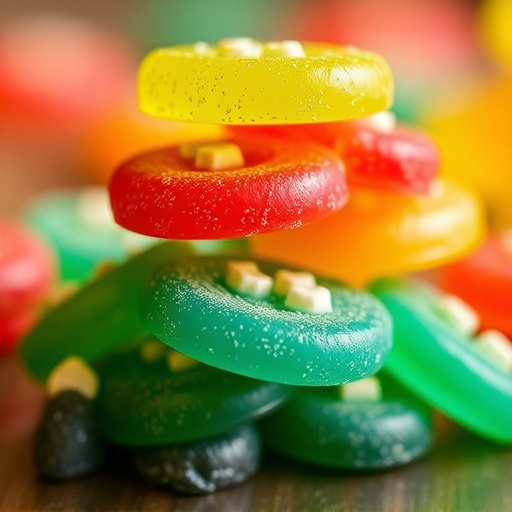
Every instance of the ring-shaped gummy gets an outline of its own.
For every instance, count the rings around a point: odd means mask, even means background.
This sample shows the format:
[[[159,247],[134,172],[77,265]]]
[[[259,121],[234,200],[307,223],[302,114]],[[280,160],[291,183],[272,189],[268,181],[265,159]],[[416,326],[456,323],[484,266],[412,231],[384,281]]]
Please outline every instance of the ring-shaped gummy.
[[[112,209],[116,222],[129,230],[155,237],[171,239],[212,239],[242,237],[260,233],[297,227],[319,219],[341,208],[347,200],[346,182],[341,161],[329,150],[316,145],[263,137],[237,137],[227,141],[237,145],[242,151],[245,163],[243,167],[219,170],[202,170],[194,167],[194,161],[181,157],[179,145],[140,155],[120,166],[113,175],[109,187]]]
[[[356,184],[401,191],[405,193],[420,194],[427,193],[438,174],[440,163],[439,151],[431,138],[420,130],[400,124],[391,129],[383,129],[367,118],[348,121],[296,125],[232,126],[228,131],[239,135],[257,134],[283,138],[291,140],[315,142],[333,149],[345,165],[349,186]]]
[[[484,234],[484,210],[479,198],[470,190],[450,182],[439,181],[429,194],[413,195],[371,187],[350,185],[350,197],[345,207],[319,221],[295,229],[255,236],[248,241],[255,256],[280,261],[284,264],[297,265],[341,279],[351,284],[360,286],[380,277],[424,270],[453,261],[469,253],[482,241]]]
[[[120,444],[137,446],[160,445],[192,441],[212,437],[242,423],[256,419],[272,411],[290,396],[292,390],[288,387],[245,377],[200,364],[173,374],[165,359],[149,362],[144,360],[136,346],[124,353],[115,353],[97,364],[101,382],[101,387],[97,402],[99,424],[107,437]]]
[[[156,337],[173,348],[197,360],[225,370],[263,380],[295,385],[318,386],[332,385],[355,380],[375,373],[382,365],[391,345],[391,323],[387,312],[380,303],[367,293],[353,289],[339,282],[317,276],[317,283],[330,289],[332,304],[332,313],[306,313],[286,309],[283,298],[272,294],[260,299],[236,294],[226,284],[228,258],[207,258],[183,259],[161,267],[150,279],[143,301],[143,312],[148,330]],[[262,273],[272,276],[283,267],[269,261],[255,260]]]
[[[19,348],[21,357],[31,374],[40,381],[44,381],[55,366],[62,360],[71,355],[79,356],[88,361],[93,361],[103,356],[116,347],[148,336],[140,315],[140,297],[144,281],[153,269],[173,257],[193,253],[190,245],[178,242],[163,242],[134,257],[103,275],[85,284],[73,295],[47,312],[20,343]]]
[[[473,432],[496,442],[512,444],[512,376],[495,367],[471,347],[472,340],[444,319],[439,313],[439,294],[418,280],[396,279],[379,280],[368,288],[383,302],[393,317],[394,333],[394,344],[384,366],[395,378],[435,408]]]
[[[262,420],[260,424],[264,443],[276,451],[297,459],[323,466],[354,470],[368,470],[389,468],[406,464],[424,455],[431,447],[433,440],[432,414],[429,407],[423,402],[381,373],[379,377],[384,395],[380,401],[346,401],[341,398],[338,388],[301,388],[278,410]]]
[[[393,77],[388,63],[379,55],[353,47],[322,44],[304,44],[305,57],[262,56],[258,58],[221,56],[197,53],[194,46],[178,46],[156,49],[145,58],[140,68],[138,80],[139,106],[143,112],[159,117],[177,120],[225,124],[281,124],[326,122],[360,117],[389,108],[393,98]]]

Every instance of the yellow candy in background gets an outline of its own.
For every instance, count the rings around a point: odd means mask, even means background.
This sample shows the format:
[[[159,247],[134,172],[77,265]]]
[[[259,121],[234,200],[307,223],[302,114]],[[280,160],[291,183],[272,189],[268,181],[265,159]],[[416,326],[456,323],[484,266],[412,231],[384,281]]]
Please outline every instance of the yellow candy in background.
[[[488,79],[485,83],[475,85],[466,91],[458,90],[451,96],[446,95],[438,104],[425,107],[421,122],[438,141],[444,162],[445,175],[474,187],[484,200],[491,227],[497,228],[512,227],[512,76],[508,77]]]

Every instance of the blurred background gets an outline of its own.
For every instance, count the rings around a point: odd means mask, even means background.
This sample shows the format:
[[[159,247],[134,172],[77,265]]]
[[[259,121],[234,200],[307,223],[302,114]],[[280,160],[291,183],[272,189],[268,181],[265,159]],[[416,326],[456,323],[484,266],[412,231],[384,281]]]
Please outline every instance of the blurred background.
[[[396,76],[396,97],[393,109],[400,120],[429,129],[442,147],[446,170],[480,188],[494,202],[504,201],[512,185],[492,186],[482,180],[481,165],[500,168],[489,171],[499,177],[512,163],[510,130],[512,53],[512,3],[508,0],[285,0],[218,0],[214,2],[199,0],[110,0],[106,2],[79,2],[68,0],[1,0],[0,5],[0,216],[17,216],[23,211],[24,202],[36,193],[53,187],[105,182],[116,163],[126,155],[170,139],[168,134],[181,127],[137,115],[135,81],[137,66],[144,54],[154,47],[203,40],[211,43],[223,37],[248,36],[265,40],[300,39],[352,44],[380,52],[388,59]],[[499,223],[511,220],[497,208],[493,215]]]

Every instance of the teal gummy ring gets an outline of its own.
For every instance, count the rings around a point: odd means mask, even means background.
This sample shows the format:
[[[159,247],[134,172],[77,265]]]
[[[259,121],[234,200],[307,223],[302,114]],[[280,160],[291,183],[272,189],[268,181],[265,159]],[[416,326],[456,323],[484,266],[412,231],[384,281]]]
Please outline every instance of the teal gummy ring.
[[[492,441],[508,444],[512,443],[512,376],[494,367],[471,348],[471,339],[451,325],[439,314],[439,299],[435,289],[418,280],[408,279],[389,279],[377,281],[369,288],[386,306],[393,317],[395,334],[393,347],[385,363],[385,368],[405,386],[450,418],[475,433]]]
[[[69,355],[79,356],[88,361],[93,361],[103,356],[116,347],[147,337],[148,334],[140,315],[140,298],[144,282],[152,271],[164,262],[174,257],[192,253],[192,248],[188,244],[179,242],[164,242],[154,246],[132,258],[105,274],[87,283],[68,299],[49,310],[19,344],[19,350],[22,360],[29,371],[36,379],[44,382],[53,368]]]
[[[356,470],[371,470],[395,467],[414,461],[429,451],[433,441],[433,425],[431,409],[423,402],[389,378],[379,373],[383,394],[382,400],[375,402],[341,400],[338,388],[300,388],[284,406],[260,422],[264,443],[275,451],[299,460],[328,467]]]
[[[145,361],[136,347],[124,353],[115,353],[97,365],[101,386],[97,400],[98,422],[107,437],[120,444],[137,446],[160,445],[191,441],[211,437],[224,432],[239,424],[257,419],[273,410],[289,397],[292,391],[290,387],[256,380],[227,372],[201,364],[172,374],[165,359],[152,362]]]
[[[162,267],[150,279],[143,301],[143,314],[148,329],[154,336],[175,349],[199,361],[218,368],[258,379],[292,385],[321,386],[345,383],[376,373],[383,363],[392,342],[392,331],[390,317],[379,301],[365,292],[352,289],[342,283],[317,276],[317,284],[330,288],[333,313],[314,314],[291,311],[284,307],[284,300],[272,294],[262,300],[236,294],[226,286],[228,258],[223,257],[211,258],[182,258]],[[280,269],[297,270],[264,260],[254,260],[262,273],[272,276]]]

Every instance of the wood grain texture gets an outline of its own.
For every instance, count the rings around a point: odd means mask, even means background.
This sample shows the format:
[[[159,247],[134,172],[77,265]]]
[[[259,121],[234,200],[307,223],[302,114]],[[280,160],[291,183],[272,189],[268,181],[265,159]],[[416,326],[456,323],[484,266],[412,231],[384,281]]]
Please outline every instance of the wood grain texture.
[[[31,460],[31,439],[26,436],[17,439],[5,440],[0,443],[0,512],[69,512],[73,511],[108,512],[142,512],[169,511],[192,512],[343,512],[347,511],[396,512],[501,512],[512,511],[512,486],[510,480],[512,464],[512,449],[492,445],[465,432],[443,420],[438,441],[432,453],[422,460],[405,467],[383,472],[354,474],[311,467],[270,454],[265,459],[262,470],[251,480],[234,488],[203,497],[184,497],[148,487],[127,474],[123,475],[111,472],[64,483],[42,482],[37,479]]]

